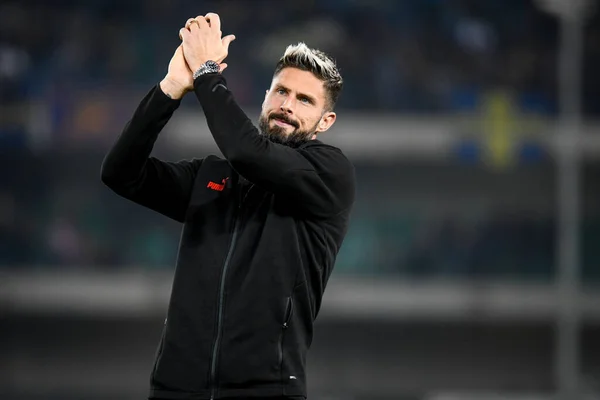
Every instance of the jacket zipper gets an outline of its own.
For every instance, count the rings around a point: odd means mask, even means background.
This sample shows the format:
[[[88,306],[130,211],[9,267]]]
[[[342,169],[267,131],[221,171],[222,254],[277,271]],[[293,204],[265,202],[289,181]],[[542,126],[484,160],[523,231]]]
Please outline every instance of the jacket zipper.
[[[283,343],[285,330],[289,327],[289,323],[293,313],[294,308],[293,297],[288,297],[287,299],[285,315],[284,316],[284,321],[282,325],[282,330],[280,335],[279,346],[279,361],[280,369],[283,374]]]
[[[216,381],[215,377],[216,373],[216,364],[222,333],[223,300],[227,269],[237,241],[241,211],[244,202],[253,186],[251,185],[242,199],[239,204],[234,224],[234,228],[230,244],[223,268],[219,291],[217,330],[217,336],[213,346],[213,350],[210,375],[211,391],[211,400],[214,400],[216,385]]]

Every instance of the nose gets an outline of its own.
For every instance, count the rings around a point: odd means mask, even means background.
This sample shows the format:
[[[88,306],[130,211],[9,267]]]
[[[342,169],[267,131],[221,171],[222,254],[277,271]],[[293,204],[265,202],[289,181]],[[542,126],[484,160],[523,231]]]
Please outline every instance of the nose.
[[[290,96],[283,101],[283,102],[280,107],[281,111],[287,114],[292,114],[293,112],[293,101]]]

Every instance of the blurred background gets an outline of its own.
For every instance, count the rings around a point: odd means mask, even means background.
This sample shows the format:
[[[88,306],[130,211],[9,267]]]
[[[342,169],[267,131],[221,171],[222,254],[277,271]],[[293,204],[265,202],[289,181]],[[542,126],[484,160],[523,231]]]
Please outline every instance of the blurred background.
[[[167,305],[181,226],[118,197],[100,183],[100,162],[146,92],[161,80],[178,41],[178,31],[188,18],[213,11],[221,14],[224,34],[235,33],[225,74],[236,97],[255,121],[275,64],[287,45],[303,41],[334,55],[345,79],[336,125],[322,140],[342,147],[357,167],[358,197],[350,229],[326,293],[309,358],[310,400],[483,400],[600,399],[600,16],[591,0],[311,0],[300,1],[236,0],[1,0],[0,5],[0,372],[0,397],[13,400],[129,400],[146,398],[150,372]],[[154,154],[170,161],[218,153],[196,99],[189,95],[159,138]]]

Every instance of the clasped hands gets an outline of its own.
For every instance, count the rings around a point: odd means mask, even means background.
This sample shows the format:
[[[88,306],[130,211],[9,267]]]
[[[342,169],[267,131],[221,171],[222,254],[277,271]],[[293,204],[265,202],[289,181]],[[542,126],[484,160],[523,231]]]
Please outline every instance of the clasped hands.
[[[169,64],[168,71],[165,77],[160,84],[162,90],[170,97],[174,99],[179,99],[188,92],[193,90],[193,73],[208,60],[216,61],[220,66],[221,73],[228,65],[223,62],[227,56],[230,43],[236,38],[233,34],[222,37],[220,17],[214,13],[209,13],[203,16],[188,19],[184,28],[180,29],[179,34],[182,44],[176,50]]]

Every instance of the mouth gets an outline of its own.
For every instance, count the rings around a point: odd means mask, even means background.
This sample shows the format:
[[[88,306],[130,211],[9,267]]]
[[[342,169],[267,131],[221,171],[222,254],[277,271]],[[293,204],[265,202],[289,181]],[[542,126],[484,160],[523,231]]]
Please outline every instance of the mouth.
[[[285,119],[277,118],[272,118],[272,119],[275,123],[277,125],[281,127],[288,127],[295,128],[295,125],[284,120]]]

